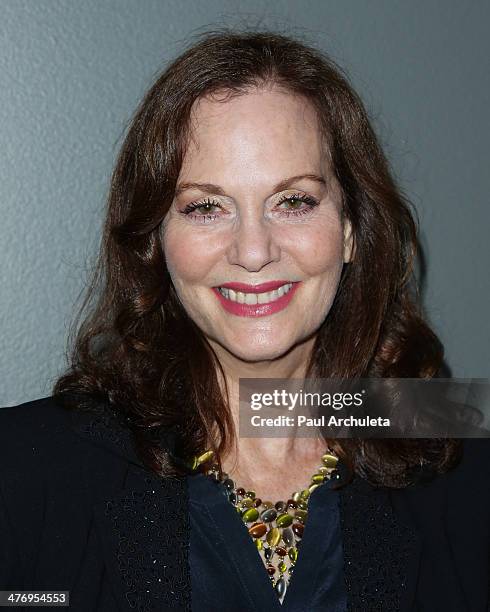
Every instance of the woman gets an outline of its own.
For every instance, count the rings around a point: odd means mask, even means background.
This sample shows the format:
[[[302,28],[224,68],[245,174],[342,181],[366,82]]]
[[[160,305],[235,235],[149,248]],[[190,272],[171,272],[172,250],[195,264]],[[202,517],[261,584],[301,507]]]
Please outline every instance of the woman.
[[[79,329],[69,371],[56,382],[52,397],[1,411],[0,589],[69,591],[73,610],[409,610],[480,611],[489,610],[489,445],[483,440],[387,440],[276,438],[238,438],[239,378],[432,378],[441,370],[443,351],[440,342],[425,322],[413,294],[412,271],[417,232],[408,204],[398,191],[361,102],[340,71],[329,59],[300,42],[272,33],[217,32],[205,36],[170,65],[150,89],[132,121],[113,175],[99,265],[86,304],[96,303]]]

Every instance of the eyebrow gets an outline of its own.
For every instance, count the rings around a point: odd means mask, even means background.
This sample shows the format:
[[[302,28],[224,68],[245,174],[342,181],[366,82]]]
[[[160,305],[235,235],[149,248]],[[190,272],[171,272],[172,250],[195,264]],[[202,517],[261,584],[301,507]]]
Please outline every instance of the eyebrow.
[[[174,196],[176,197],[188,189],[197,189],[205,193],[211,193],[219,195],[226,195],[222,187],[218,185],[210,183],[188,182],[184,182],[176,187]],[[291,184],[300,180],[308,179],[319,183],[326,186],[326,180],[321,176],[314,174],[301,174],[290,177],[281,181],[273,187],[272,192],[275,193],[287,189]]]

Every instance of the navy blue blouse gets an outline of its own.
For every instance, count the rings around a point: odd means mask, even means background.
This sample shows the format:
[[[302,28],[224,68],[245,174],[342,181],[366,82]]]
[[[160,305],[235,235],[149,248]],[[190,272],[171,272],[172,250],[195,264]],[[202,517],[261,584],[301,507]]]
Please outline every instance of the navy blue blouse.
[[[190,519],[190,561],[193,612],[227,611],[242,612],[307,612],[346,612],[347,602],[343,579],[343,558],[340,523],[339,493],[330,487],[334,481],[326,481],[311,493],[308,505],[308,516],[294,572],[289,578],[289,584],[281,605],[258,551],[245,525],[233,506],[228,500],[226,489],[222,483],[216,482],[202,473],[188,475]]]

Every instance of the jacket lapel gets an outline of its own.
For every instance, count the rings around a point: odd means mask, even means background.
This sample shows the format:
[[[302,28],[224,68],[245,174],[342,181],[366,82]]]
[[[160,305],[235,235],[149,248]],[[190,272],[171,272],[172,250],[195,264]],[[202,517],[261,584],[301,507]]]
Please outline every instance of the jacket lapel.
[[[121,609],[126,612],[136,609],[158,609],[191,610],[191,583],[188,559],[190,526],[188,512],[188,494],[186,478],[160,478],[145,468],[135,453],[129,432],[108,411],[73,412],[72,421],[76,432],[122,456],[130,463],[123,491],[93,505],[96,527],[101,543],[108,573]],[[356,476],[352,483],[340,490],[340,510],[344,557],[344,572],[349,611],[397,610],[407,612],[413,608],[420,555],[420,538],[408,514],[401,519],[394,511],[389,491],[372,487]],[[174,439],[170,434],[167,443],[172,446]]]
[[[98,500],[93,506],[95,526],[104,557],[108,577],[111,583],[114,596],[122,612],[138,610],[166,610],[191,611],[190,572],[188,557],[190,523],[188,513],[188,494],[186,480],[181,478],[160,478],[145,467],[135,452],[130,432],[113,412],[101,405],[94,405],[88,410],[71,410],[71,424],[77,434],[123,458],[128,465],[122,488],[108,495],[98,494]],[[167,448],[173,448],[176,434],[168,434]]]
[[[187,510],[187,493],[185,480],[173,478],[162,479],[131,465],[128,475],[126,489],[120,494],[94,506],[95,520],[106,560],[106,566],[117,597],[122,610],[149,610],[153,609],[187,611],[191,609],[190,579],[188,561],[189,522]]]

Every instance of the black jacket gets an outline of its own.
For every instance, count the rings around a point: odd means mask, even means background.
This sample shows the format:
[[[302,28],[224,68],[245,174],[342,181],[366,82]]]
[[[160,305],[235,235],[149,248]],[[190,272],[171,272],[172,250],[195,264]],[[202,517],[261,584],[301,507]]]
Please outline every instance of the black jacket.
[[[185,478],[159,478],[144,467],[132,447],[129,431],[118,425],[102,405],[95,413],[65,410],[47,398],[14,407],[0,409],[0,590],[70,590],[70,610],[79,612],[147,610],[190,610],[189,527],[187,487]],[[486,612],[490,610],[490,440],[486,439],[464,440],[464,458],[457,468],[425,485],[419,485],[401,490],[375,489],[359,477],[341,491],[341,517],[344,557],[344,573],[350,611]]]

